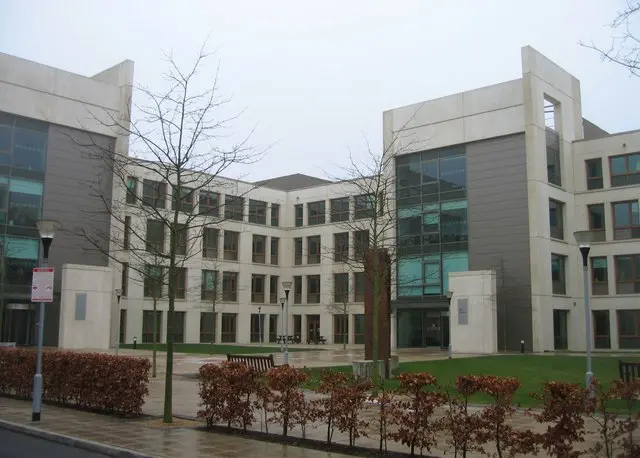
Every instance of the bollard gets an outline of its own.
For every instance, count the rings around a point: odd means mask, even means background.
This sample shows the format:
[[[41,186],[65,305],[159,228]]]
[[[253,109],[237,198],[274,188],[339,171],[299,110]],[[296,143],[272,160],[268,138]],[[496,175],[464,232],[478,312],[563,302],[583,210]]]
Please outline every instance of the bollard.
[[[525,352],[525,347],[524,340],[521,340],[520,345],[520,350],[523,355]]]
[[[136,349],[137,347],[137,337],[134,336],[133,341],[133,349]]]

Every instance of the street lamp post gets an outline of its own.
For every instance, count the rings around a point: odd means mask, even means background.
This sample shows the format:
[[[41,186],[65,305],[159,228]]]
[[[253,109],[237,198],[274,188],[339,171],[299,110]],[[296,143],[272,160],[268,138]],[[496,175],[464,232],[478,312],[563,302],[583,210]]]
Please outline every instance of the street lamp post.
[[[261,306],[258,307],[259,317],[259,342],[262,346],[263,341],[262,334],[262,321],[261,310]]]
[[[453,296],[453,292],[451,291],[447,291],[446,296],[448,301],[449,307],[449,335],[448,354],[448,358],[452,360],[452,344],[451,340],[452,336],[451,330],[452,328],[451,315],[452,317],[451,308],[451,301]]]
[[[284,345],[286,341],[287,337],[285,334],[284,329],[284,312],[285,298],[281,296],[280,300],[281,308],[281,317],[280,324],[281,334],[280,349],[281,353],[284,352]]]
[[[118,288],[119,289],[115,289],[115,292],[117,300],[116,321],[116,330],[117,330],[116,334],[115,351],[115,355],[118,355],[119,350],[120,338],[120,331],[121,333],[120,324],[121,326],[120,319],[120,301],[122,294],[122,289]]]
[[[284,324],[286,335],[287,340],[285,340],[284,349],[284,364],[288,364],[289,355],[288,354],[288,323],[289,307],[288,298],[292,283],[291,281],[283,281],[282,284],[285,294],[285,307]]]
[[[584,289],[585,317],[585,331],[586,347],[587,369],[585,383],[586,381],[586,388],[591,391],[591,383],[593,376],[592,368],[591,345],[591,314],[589,288],[588,259],[591,243],[593,240],[593,233],[590,231],[576,231],[574,235],[582,256]]]
[[[40,301],[39,308],[37,347],[36,372],[34,376],[33,391],[32,416],[32,421],[40,421],[41,417],[42,391],[43,384],[42,367],[43,338],[45,311],[45,303]],[[55,221],[45,220],[36,222],[43,248],[42,267],[48,267],[49,249],[53,240],[56,231],[59,227],[59,223]]]

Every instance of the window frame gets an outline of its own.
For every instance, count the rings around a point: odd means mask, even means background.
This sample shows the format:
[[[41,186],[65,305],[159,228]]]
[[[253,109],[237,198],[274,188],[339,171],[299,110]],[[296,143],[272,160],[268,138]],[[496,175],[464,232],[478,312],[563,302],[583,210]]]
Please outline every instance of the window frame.
[[[587,190],[594,190],[603,189],[604,185],[603,178],[603,169],[602,158],[594,158],[590,159],[586,159],[585,162],[586,176],[586,180]],[[599,164],[600,176],[591,176],[590,174],[589,165],[591,164]],[[596,182],[596,185],[592,185],[592,183]]]
[[[624,350],[629,349],[636,349],[640,348],[640,309],[620,309],[616,310],[618,341],[619,348]],[[626,323],[633,322],[634,324],[634,334],[622,334],[622,322]],[[623,339],[628,339],[635,343],[631,345],[623,344]],[[633,316],[629,316],[629,314],[633,314]],[[626,318],[623,317],[627,314]]]
[[[217,296],[219,289],[218,283],[219,279],[219,270],[203,269],[201,271],[201,291],[200,300],[202,301],[217,302],[218,300]],[[207,289],[207,274],[213,274],[213,289]]]
[[[124,250],[128,250],[130,249],[131,235],[131,221],[132,219],[130,215],[126,215],[124,219],[124,225],[123,244],[123,248]]]
[[[318,274],[311,275],[307,275],[307,285],[306,304],[320,304],[321,294],[321,284],[320,286],[321,276]],[[317,282],[317,288],[317,292],[312,292],[312,284]]]
[[[266,280],[266,275],[262,274],[251,274],[251,303],[263,304],[267,303],[265,301],[266,292],[265,294],[266,286],[265,282]],[[259,288],[260,283],[261,283],[261,287]],[[261,292],[258,290],[261,289]]]
[[[145,251],[152,253],[163,254],[165,253],[166,235],[166,229],[163,221],[159,220],[147,219],[147,223],[145,241]],[[150,235],[158,235],[158,240],[150,240]],[[156,226],[156,230],[154,230],[149,226]]]
[[[167,184],[164,182],[148,179],[144,179],[142,187],[142,205],[148,206],[157,209],[166,209],[167,191]],[[151,195],[146,195],[145,191],[149,190],[151,191]]]
[[[364,259],[366,253],[370,246],[370,234],[368,229],[361,230],[355,231],[353,233],[354,254],[357,259]],[[365,242],[364,237],[360,237],[364,240],[359,240],[359,237],[365,235],[366,233],[366,245]]]
[[[279,265],[279,255],[280,239],[279,237],[275,237],[271,236],[269,244],[270,244],[270,264],[273,265]],[[275,249],[274,251],[274,247],[275,245]]]
[[[609,163],[610,181],[610,187],[616,187],[631,186],[635,185],[640,184],[640,171],[630,173],[629,160],[632,156],[640,156],[640,152],[627,153],[629,154],[618,155],[608,156]],[[620,158],[625,157],[625,173],[621,174],[615,173],[614,175],[612,164],[614,159]],[[626,177],[624,184],[615,184],[617,180],[615,180],[620,177]]]
[[[316,235],[312,236],[307,236],[307,265],[313,264],[313,265],[321,263],[321,235]],[[312,246],[317,244],[317,253],[312,251]]]
[[[200,190],[199,195],[199,214],[204,216],[220,217],[220,193],[214,191]]]
[[[145,267],[145,272],[143,282],[143,297],[153,299],[154,297],[152,290],[156,291],[155,299],[159,299],[163,297],[165,288],[164,281],[165,271],[164,273],[165,268],[161,266],[147,264]],[[152,269],[158,269],[157,275],[152,273]]]
[[[348,313],[346,314],[333,314],[333,344],[349,344],[349,326],[350,322],[349,315]]]
[[[304,221],[304,208],[303,204],[298,204],[294,205],[294,223],[295,227],[303,227]]]
[[[350,197],[342,197],[338,198],[330,199],[330,223],[350,221]],[[339,204],[339,208],[333,208],[338,206]],[[346,204],[346,210],[345,207],[345,202]]]
[[[595,349],[611,349],[611,329],[610,331],[611,323],[611,317],[610,310],[593,310],[592,313],[593,331],[593,340]],[[605,316],[606,324],[607,334],[598,334],[597,329],[598,331],[598,315]]]
[[[591,295],[598,296],[609,295],[608,268],[608,260],[607,256],[595,256],[590,258],[591,274]],[[596,279],[596,273],[595,262],[600,260],[605,260],[604,274],[605,280],[603,281]]]
[[[557,240],[564,240],[564,235],[565,203],[554,199],[549,199],[549,215],[550,237]],[[555,208],[556,215],[556,222],[560,224],[553,225],[551,215]]]
[[[269,275],[269,304],[278,304],[278,298],[279,280],[279,276],[275,275]]]
[[[228,261],[238,261],[239,257],[239,253],[240,233],[236,231],[231,231],[225,229],[223,235],[223,260]],[[229,235],[229,240],[227,239],[227,235]]]
[[[267,224],[267,214],[268,202],[264,201],[249,199],[248,222],[256,224],[265,225]]]
[[[212,311],[200,311],[200,343],[215,343],[216,341],[217,314]],[[209,327],[208,326],[209,321],[211,323],[212,331],[208,332],[205,328]],[[207,325],[203,325],[206,323]]]
[[[237,313],[221,313],[221,343],[235,343],[237,339]]]
[[[294,240],[294,266],[298,266],[302,265],[303,255],[303,238],[301,237],[295,237]]]
[[[349,258],[349,232],[342,232],[338,233],[334,233],[334,262],[348,262]],[[340,238],[344,238],[346,234],[346,240],[340,240]]]
[[[224,210],[224,214],[225,220],[230,220],[235,221],[244,222],[244,197],[237,196],[229,194],[225,194]]]
[[[266,254],[267,246],[266,248],[267,240],[267,236],[256,234],[252,234],[252,263],[265,264],[266,262]],[[262,252],[257,250],[262,246]]]
[[[342,305],[350,303],[349,290],[349,273],[333,273],[333,300],[335,304],[340,304]]]
[[[293,279],[293,293],[294,299],[293,297],[294,304],[302,304],[302,293],[303,287],[302,276],[294,276]]]
[[[307,224],[308,226],[325,224],[326,220],[326,201],[324,200],[319,201],[309,202],[307,205]]]
[[[567,256],[562,255],[557,253],[551,253],[551,264],[552,290],[552,294],[554,295],[567,296],[567,274],[566,270],[567,266]],[[554,258],[560,260],[561,272],[562,277],[561,281],[553,279],[553,264]],[[560,281],[563,287],[558,289],[556,285],[560,285]]]
[[[218,228],[204,227],[203,230],[202,253],[202,257],[206,259],[217,259],[219,252],[219,238],[220,234]]]
[[[186,299],[186,298],[188,271],[186,267],[175,267],[176,269],[175,299]]]
[[[271,205],[270,212],[270,225],[273,227],[279,227],[280,211],[280,204],[276,203],[272,203]]]
[[[180,187],[179,192],[176,186],[172,186],[172,210],[177,210],[184,213],[192,213],[195,206],[194,201],[194,194],[195,190],[191,188],[185,187]],[[179,193],[179,197],[175,194]]]
[[[126,203],[130,205],[137,203],[138,183],[139,181],[137,177],[133,176],[128,176],[126,184]]]
[[[587,209],[588,225],[589,231],[592,232],[593,241],[595,242],[606,241],[606,211],[604,203],[588,204]],[[592,210],[597,208],[597,209],[601,210],[602,224],[603,228],[594,228],[593,214]]]
[[[636,294],[640,293],[640,268],[637,266],[640,261],[640,254],[625,254],[623,255],[614,255],[614,268],[616,295],[623,295]],[[627,280],[620,280],[620,262],[621,258],[630,258],[631,265],[632,269],[630,275],[631,279]],[[621,286],[626,284],[630,284],[633,285],[633,291],[629,292],[620,292]]]
[[[175,230],[175,239],[176,243],[175,245],[176,255],[183,256],[187,256],[188,244],[188,228],[186,224],[178,223]]]
[[[640,238],[640,203],[636,200],[627,200],[621,201],[611,202],[613,222],[614,240],[628,240]],[[623,205],[627,204],[627,215],[629,222],[629,226],[617,226],[616,218],[617,214],[616,207],[618,205]],[[639,224],[633,224],[633,209],[634,203],[638,210]],[[621,233],[618,231],[629,231],[629,237],[620,237]]]
[[[545,131],[545,142],[547,161],[547,182],[556,186],[562,187],[562,163],[560,138],[558,132],[551,128],[547,127]],[[550,169],[550,165],[557,166],[557,170],[552,174]],[[550,153],[553,159],[553,164],[550,164]],[[551,134],[552,138],[549,138]]]
[[[365,299],[365,292],[366,288],[365,283],[365,271],[359,272],[353,272],[354,280],[353,286],[354,292],[354,302],[359,303],[363,303]]]
[[[222,280],[222,302],[231,302],[235,303],[238,302],[238,279],[239,275],[238,272],[232,271],[223,271]]]
[[[370,219],[374,217],[376,213],[376,202],[377,202],[375,194],[362,194],[354,197],[354,220],[366,219]]]

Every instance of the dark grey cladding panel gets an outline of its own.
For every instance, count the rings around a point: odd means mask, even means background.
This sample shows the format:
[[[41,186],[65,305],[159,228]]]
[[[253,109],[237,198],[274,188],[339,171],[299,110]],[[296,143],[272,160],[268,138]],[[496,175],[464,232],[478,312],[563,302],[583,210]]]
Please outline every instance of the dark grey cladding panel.
[[[109,217],[101,197],[107,197],[110,201],[112,193],[112,179],[104,158],[111,157],[115,140],[111,138],[59,126],[51,125],[49,133],[44,193],[43,218],[58,220],[61,224],[63,229],[55,238],[51,248],[50,264],[56,267],[69,263],[104,266],[108,266],[108,256],[95,250],[85,238],[77,234],[83,229],[90,233],[108,234],[110,229]],[[59,285],[61,275],[56,275],[56,280]],[[102,148],[91,147],[94,143]]]
[[[519,134],[467,144],[467,155],[468,211],[469,239],[469,262],[471,270],[495,269],[497,276],[498,298],[498,339],[500,348],[518,349],[523,339],[527,348],[532,348],[532,328],[528,204],[526,165],[525,134]]]

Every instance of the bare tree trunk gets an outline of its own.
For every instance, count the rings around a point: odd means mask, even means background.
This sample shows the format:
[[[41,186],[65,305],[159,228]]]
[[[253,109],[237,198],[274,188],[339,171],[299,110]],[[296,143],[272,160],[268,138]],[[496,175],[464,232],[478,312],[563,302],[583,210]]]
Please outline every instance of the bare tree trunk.
[[[153,319],[152,342],[152,376],[154,379],[157,375],[157,330],[158,326],[157,317],[157,298],[154,293],[153,302]]]
[[[212,313],[213,313],[212,320],[212,327],[211,348],[211,354],[215,354],[215,336],[217,324],[216,321],[216,300],[214,296],[213,302]]]
[[[347,333],[346,338],[343,338],[343,350],[346,350],[349,337],[349,323],[348,319],[349,317],[347,304],[345,303],[344,302],[343,314],[344,318],[344,322],[347,323]]]
[[[373,317],[372,341],[373,363],[373,380],[375,384],[378,380],[380,375],[378,370],[379,348],[379,318],[380,296],[381,289],[380,280],[380,276],[378,270],[379,262],[377,249],[373,258],[373,275],[375,275],[373,284],[372,319]]]

